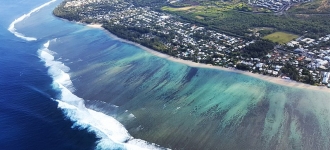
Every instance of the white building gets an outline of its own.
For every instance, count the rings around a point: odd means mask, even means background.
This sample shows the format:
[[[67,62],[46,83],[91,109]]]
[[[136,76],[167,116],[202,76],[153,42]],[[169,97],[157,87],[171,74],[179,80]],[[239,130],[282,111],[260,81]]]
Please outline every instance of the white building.
[[[324,72],[323,77],[322,83],[324,84],[328,84],[329,76],[330,78],[330,73],[328,72]]]

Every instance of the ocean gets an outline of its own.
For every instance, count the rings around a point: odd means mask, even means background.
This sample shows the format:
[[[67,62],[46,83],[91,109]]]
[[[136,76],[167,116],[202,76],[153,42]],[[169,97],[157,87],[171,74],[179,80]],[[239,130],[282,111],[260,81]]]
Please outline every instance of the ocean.
[[[56,52],[52,51],[48,48],[51,42],[55,42],[57,38],[72,34],[86,29],[86,27],[69,23],[52,16],[51,11],[61,1],[29,1],[23,0],[12,2],[5,1],[1,2],[1,44],[0,49],[1,57],[0,62],[1,66],[0,81],[1,88],[0,93],[1,97],[0,101],[1,118],[0,124],[1,130],[0,141],[0,149],[159,149],[154,145],[138,139],[133,139],[127,132],[123,125],[121,124],[112,117],[106,115],[86,108],[84,104],[83,99],[73,94],[75,89],[71,82],[69,72],[70,68],[60,61],[55,59]],[[61,26],[63,23],[68,25]]]
[[[330,111],[329,92],[318,91],[284,86],[236,73],[210,69],[192,67],[155,56],[134,45],[122,41],[101,29],[93,28],[54,17],[51,11],[62,1],[58,0],[28,0],[8,1],[0,0],[0,112],[0,149],[134,149],[279,149],[330,149]]]
[[[52,87],[52,79],[47,72],[48,70],[38,56],[37,51],[41,42],[37,41],[31,43],[16,37],[7,30],[11,22],[20,16],[28,12],[44,2],[42,1],[0,1],[1,22],[0,33],[0,55],[0,113],[0,149],[78,149],[93,149],[98,138],[93,134],[84,129],[72,128],[73,122],[68,119],[58,107],[58,103],[52,99],[58,95],[60,91],[56,90]],[[77,136],[82,138],[77,139]]]

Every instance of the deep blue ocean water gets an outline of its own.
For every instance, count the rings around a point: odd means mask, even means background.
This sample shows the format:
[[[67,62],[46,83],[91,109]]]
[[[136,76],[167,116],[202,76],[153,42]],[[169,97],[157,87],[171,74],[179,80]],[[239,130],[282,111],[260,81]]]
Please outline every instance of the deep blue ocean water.
[[[59,91],[54,90],[51,85],[52,79],[47,72],[48,70],[38,56],[37,51],[40,46],[40,41],[28,42],[15,36],[7,30],[10,23],[20,16],[30,11],[34,8],[44,3],[42,0],[34,1],[18,0],[20,1],[9,1],[1,0],[0,5],[0,70],[0,149],[6,150],[13,149],[94,149],[96,140],[95,134],[90,133],[82,129],[72,128],[73,122],[66,118],[60,109],[58,109],[58,103],[51,99],[57,97]]]

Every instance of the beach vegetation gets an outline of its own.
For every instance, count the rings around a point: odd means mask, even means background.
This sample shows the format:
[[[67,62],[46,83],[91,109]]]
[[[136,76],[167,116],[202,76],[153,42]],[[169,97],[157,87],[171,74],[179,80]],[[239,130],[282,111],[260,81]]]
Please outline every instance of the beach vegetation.
[[[289,63],[287,63],[281,68],[280,72],[281,70],[281,74],[282,72],[285,76],[290,77],[290,79],[297,81],[299,81],[299,73],[295,66]]]
[[[250,66],[247,65],[242,63],[238,63],[236,66],[237,69],[242,70],[250,70]]]

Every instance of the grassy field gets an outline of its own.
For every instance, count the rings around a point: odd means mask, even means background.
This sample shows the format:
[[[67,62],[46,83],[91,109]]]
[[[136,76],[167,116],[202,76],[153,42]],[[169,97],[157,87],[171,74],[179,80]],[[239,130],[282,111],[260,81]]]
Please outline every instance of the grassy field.
[[[267,39],[273,42],[278,42],[279,44],[283,44],[287,43],[292,40],[298,38],[298,35],[286,33],[284,32],[277,32],[270,34],[264,37],[263,38],[263,39]]]
[[[204,17],[200,16],[194,16],[198,19],[204,20]]]
[[[170,7],[166,6],[162,8],[162,10],[170,12],[180,12],[178,13],[188,14],[200,20],[209,19],[215,19],[219,20],[223,19],[226,15],[226,11],[229,11],[235,8],[234,6],[231,6],[227,5],[229,6],[224,6],[220,7],[216,6],[196,6],[182,7],[178,8]]]
[[[231,17],[230,14],[233,11],[238,11],[236,10],[243,11],[249,11],[253,10],[246,4],[241,2],[213,2],[211,3],[204,3],[200,5],[189,6],[176,8],[176,7],[165,6],[161,8],[163,9],[161,10],[174,13],[184,16],[189,16],[200,21],[206,22],[219,21],[225,19],[223,18]]]
[[[197,6],[193,6],[183,7],[177,8],[165,6],[161,8],[163,9],[161,10],[168,11],[186,11],[196,7]]]
[[[208,6],[204,6],[200,5],[183,7],[178,8],[166,6],[162,7],[162,10],[167,11],[175,12],[176,11],[185,11],[190,10],[188,11],[192,12],[197,15],[200,14],[204,16],[215,16],[222,12],[233,10],[241,10],[244,8],[248,9],[248,5],[247,5],[243,3],[239,3],[233,4],[235,3],[221,3],[217,2],[213,4],[211,4]]]

